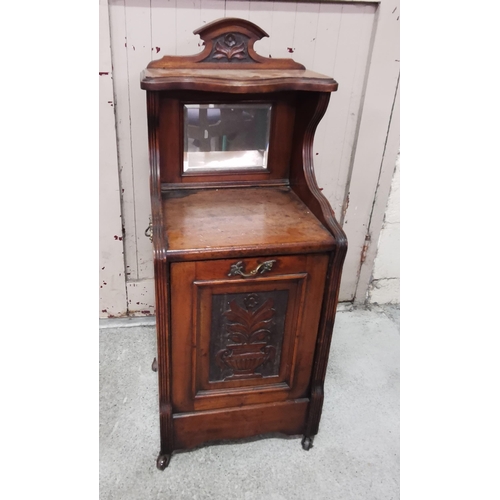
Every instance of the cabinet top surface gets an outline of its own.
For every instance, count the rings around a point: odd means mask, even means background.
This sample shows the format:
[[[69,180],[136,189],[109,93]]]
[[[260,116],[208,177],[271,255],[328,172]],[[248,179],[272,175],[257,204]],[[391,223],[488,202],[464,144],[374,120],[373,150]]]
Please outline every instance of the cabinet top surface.
[[[141,88],[148,90],[172,90],[177,89],[222,91],[235,93],[254,92],[264,92],[284,90],[305,90],[331,92],[337,90],[338,84],[333,78],[305,69],[216,69],[148,68],[141,73]]]
[[[220,252],[224,253],[249,249],[259,249],[285,253],[329,250],[335,247],[335,239],[289,188],[235,188],[229,189],[187,190],[171,191],[163,194],[163,211],[165,216],[169,253],[180,254],[206,252]]]

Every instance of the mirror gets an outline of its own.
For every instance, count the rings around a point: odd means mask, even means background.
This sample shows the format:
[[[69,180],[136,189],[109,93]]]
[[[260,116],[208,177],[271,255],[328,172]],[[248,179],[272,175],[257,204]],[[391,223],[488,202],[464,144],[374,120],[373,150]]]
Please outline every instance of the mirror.
[[[268,103],[253,103],[249,104],[184,104],[184,172],[202,171],[241,170],[262,170],[267,169],[271,112],[272,106]]]

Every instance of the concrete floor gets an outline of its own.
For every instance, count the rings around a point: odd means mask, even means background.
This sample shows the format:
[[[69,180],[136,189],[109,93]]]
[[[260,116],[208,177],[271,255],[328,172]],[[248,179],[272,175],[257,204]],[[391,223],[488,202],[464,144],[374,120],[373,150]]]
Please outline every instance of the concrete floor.
[[[138,500],[161,499],[190,500],[214,499],[225,500],[278,500],[311,499],[368,500],[375,499],[394,500],[399,498],[399,308],[392,306],[374,306],[370,310],[341,308],[337,315],[325,388],[325,401],[320,428],[312,449],[308,452],[302,450],[299,438],[270,437],[201,447],[192,451],[174,454],[168,468],[164,472],[157,471],[155,463],[159,448],[156,374],[149,368],[155,355],[155,334],[153,326],[137,326],[133,321],[103,320],[100,335],[100,500]]]

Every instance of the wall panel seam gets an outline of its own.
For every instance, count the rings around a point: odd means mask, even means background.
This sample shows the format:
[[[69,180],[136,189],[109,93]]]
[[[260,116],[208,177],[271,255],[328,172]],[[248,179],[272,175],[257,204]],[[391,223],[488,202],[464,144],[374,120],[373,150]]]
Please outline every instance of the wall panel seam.
[[[130,82],[129,59],[128,55],[129,51],[128,42],[127,44],[126,58],[127,64],[127,78],[128,82],[127,89],[127,93],[129,109],[129,127],[130,135],[131,169],[132,187],[133,209],[134,218],[135,236],[137,240],[137,223],[136,204],[135,181],[134,154],[132,123],[131,101],[130,94]],[[135,259],[136,273],[136,279],[139,279],[139,259],[137,245],[136,243]],[[124,19],[125,25],[125,31],[128,35],[127,20],[127,10],[126,6],[127,0],[124,1],[125,13]],[[127,308],[128,306],[128,300],[127,302]]]
[[[400,74],[398,74],[397,84],[396,84],[392,106],[385,139],[384,146],[379,169],[376,188],[371,207],[370,214],[367,226],[367,235],[371,235],[372,229],[372,220],[379,193],[380,183],[387,145],[393,121],[393,117],[394,109],[399,89],[400,78]],[[354,300],[357,300],[358,296],[359,296],[358,291],[361,275],[361,267],[368,264],[362,262],[359,268],[356,284],[356,290]],[[372,261],[370,258],[369,263],[372,268],[370,274],[370,282],[373,281],[373,274],[375,266],[375,257]],[[384,208],[384,213],[387,209],[387,202]],[[368,287],[364,292],[365,296],[368,291]],[[393,175],[396,167],[394,163]],[[383,220],[382,227],[385,223]],[[380,239],[380,232],[379,237]]]
[[[111,63],[111,77],[113,93],[113,110],[114,122],[117,168],[119,193],[120,209],[120,223],[122,239],[121,243],[122,247],[122,255],[124,279],[125,307],[126,314],[128,315],[128,302],[127,275],[125,257],[125,236],[123,214],[122,178],[121,176],[120,159],[120,151],[118,141],[118,129],[116,103],[117,103],[117,95],[114,75],[113,74],[113,46],[112,39],[113,35],[112,31],[111,14],[109,0],[107,3],[109,35],[109,47]]]
[[[379,189],[383,163],[386,154],[387,142],[389,138],[389,135],[393,118],[393,114],[397,95],[399,87],[400,76],[398,74],[398,78],[394,94],[394,97],[391,109],[390,118],[388,124],[384,146],[380,164],[379,172],[377,180],[377,185],[374,198],[373,200],[368,223],[368,227],[367,231],[370,232],[372,223],[373,213]]]
[[[377,9],[374,17],[367,59],[361,96],[353,142],[351,150],[351,154],[344,195],[344,199],[340,216],[340,223],[343,227],[345,219],[351,186],[352,177],[356,154],[359,135],[363,113],[366,94],[369,78],[369,76],[375,41],[377,28],[380,17],[380,5],[377,5]]]

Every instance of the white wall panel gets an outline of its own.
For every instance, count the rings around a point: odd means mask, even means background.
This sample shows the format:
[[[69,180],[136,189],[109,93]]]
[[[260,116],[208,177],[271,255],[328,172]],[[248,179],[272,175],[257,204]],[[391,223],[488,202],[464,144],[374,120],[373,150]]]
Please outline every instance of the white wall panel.
[[[149,184],[149,160],[147,126],[146,97],[145,93],[140,87],[140,73],[152,59],[151,30],[151,12],[149,0],[140,1],[134,0],[125,0],[125,4],[127,39],[126,43],[128,67],[130,118],[130,133],[132,148],[133,191],[135,210],[135,230],[137,249],[137,279],[147,279],[153,277],[151,241],[143,234],[149,223],[150,207]]]
[[[399,207],[400,167],[399,156],[392,181],[389,199],[385,214],[383,225],[378,239],[377,254],[374,262],[372,278],[369,288],[368,295],[368,302],[373,303],[400,303],[400,214]]]
[[[199,37],[192,34],[194,30],[202,25],[201,18],[201,4],[200,0],[192,0],[186,1],[178,0],[176,10],[176,38],[177,40],[176,55],[189,55],[194,54],[200,51],[199,42]]]
[[[274,2],[271,28],[267,32],[270,36],[270,53],[273,58],[287,58],[291,57],[289,50],[293,50],[293,40],[294,36],[297,5],[297,2]]]
[[[153,315],[155,312],[154,277],[150,279],[147,279],[130,281],[126,284],[128,308],[129,315],[140,316],[146,316]]]
[[[127,311],[124,264],[123,257],[124,253],[122,235],[122,225],[120,205],[120,193],[116,141],[111,57],[107,0],[100,0],[100,48],[99,71],[99,117],[100,121],[99,134],[99,245],[100,254],[99,263],[99,313],[100,317],[119,316],[124,315]]]
[[[140,73],[151,59],[157,59],[165,55],[188,55],[202,51],[201,40],[191,33],[197,28],[220,17],[238,17],[250,20],[264,29],[270,36],[256,43],[255,49],[265,57],[292,58],[311,69],[334,77],[339,83],[339,90],[332,95],[329,108],[317,131],[314,147],[317,180],[340,219],[347,208],[349,250],[346,262],[346,273],[341,292],[341,300],[352,300],[355,294],[360,272],[360,255],[372,209],[376,186],[372,181],[378,177],[384,140],[380,131],[376,140],[367,140],[371,128],[387,128],[390,105],[386,98],[381,105],[385,111],[381,121],[368,124],[362,120],[363,106],[376,106],[376,91],[371,89],[368,104],[365,97],[375,25],[380,16],[379,3],[347,2],[302,2],[218,0],[109,0],[115,100],[122,216],[125,231],[124,242],[129,311],[138,314],[153,308],[154,298],[151,286],[153,275],[151,243],[144,235],[150,212],[146,110],[145,92],[139,86]],[[353,207],[346,208],[347,192],[364,200],[356,211],[357,218],[353,217]],[[366,165],[359,159],[377,153],[379,165]],[[393,30],[388,33],[379,33],[374,39],[383,38],[389,43],[397,38]],[[383,23],[387,22],[388,8],[382,12]],[[383,4],[397,4],[397,0],[383,0]],[[371,69],[380,76],[381,66]],[[358,136],[360,128],[364,138],[360,143]],[[387,81],[392,86],[392,75]]]
[[[336,184],[338,180],[340,168],[339,167],[338,146],[333,130],[335,125],[341,118],[339,111],[340,103],[338,97],[339,91],[332,94],[329,106],[317,129],[313,147],[315,171],[318,184],[329,201],[337,216],[341,213],[342,204],[335,203]],[[312,69],[320,73],[332,76],[338,81],[335,71],[335,65],[339,43],[339,35],[344,5],[331,3],[320,4],[314,56]],[[340,83],[340,90],[344,85]]]
[[[132,146],[130,126],[129,87],[127,48],[126,14],[124,0],[110,0],[109,5],[111,41],[113,85],[114,91],[119,173],[120,177],[122,220],[125,231],[123,236],[126,274],[127,279],[138,279],[136,231],[135,226],[135,205],[132,161]]]
[[[235,17],[249,20],[250,8],[250,1],[244,0],[225,0],[225,13],[224,17]]]
[[[293,39],[292,46],[293,51],[288,56],[303,64],[306,68],[313,69],[313,65],[316,45],[317,30],[319,19],[319,3],[298,3],[297,5]]]
[[[313,68],[316,71],[331,75],[339,82],[339,89],[332,94],[329,107],[317,131],[314,148],[317,180],[331,204],[337,216],[341,220],[350,172],[352,166],[351,155],[356,135],[356,129],[360,116],[364,79],[368,62],[370,41],[375,11],[375,7],[371,5],[352,5],[322,4],[321,23],[317,42]]]
[[[341,292],[343,297],[355,298],[359,302],[364,302],[372,269],[375,252],[366,248],[365,244],[373,249],[381,227],[387,201],[392,174],[398,150],[397,144],[391,141],[391,147],[386,149],[394,107],[399,76],[399,0],[385,0],[378,6],[374,39],[370,56],[365,93],[362,104],[362,111],[353,154],[349,192],[350,201],[345,215],[344,226],[349,242],[349,251],[345,262]],[[366,240],[359,237],[366,234]],[[362,254],[366,258],[361,262]],[[400,128],[396,125],[392,130]]]
[[[225,2],[218,0],[202,0],[200,8],[200,19],[201,23],[198,27],[203,25],[214,20],[225,17]],[[201,40],[199,40],[200,46],[195,52],[202,50],[201,44]]]
[[[176,8],[177,0],[151,0],[151,59],[158,59],[166,55],[172,55],[176,54],[177,41],[176,28]]]
[[[272,27],[273,9],[273,1],[252,1],[250,4],[249,16],[248,20],[263,28],[269,35],[269,31]],[[254,44],[256,52],[267,58],[270,54],[270,41],[269,37],[265,37]]]
[[[366,253],[366,258],[361,267],[357,288],[357,301],[362,303],[366,297],[368,301],[387,302],[399,302],[399,156],[396,162],[396,170],[394,176],[394,156],[398,153],[400,145],[399,135],[400,93],[398,84],[396,96],[392,110],[390,126],[385,145],[384,152],[373,209],[368,231],[371,237],[371,242]],[[398,271],[394,272],[388,265],[383,273],[377,268],[376,261],[383,262],[393,262]],[[389,243],[382,242],[384,228],[388,229],[390,225],[398,226],[388,231],[393,233]],[[392,182],[389,200],[387,207],[384,213],[384,201],[388,198],[390,178]],[[372,289],[371,297],[360,295],[370,288]],[[376,290],[370,286],[376,284]],[[377,249],[377,240],[379,244]]]

